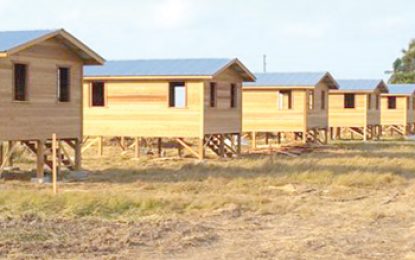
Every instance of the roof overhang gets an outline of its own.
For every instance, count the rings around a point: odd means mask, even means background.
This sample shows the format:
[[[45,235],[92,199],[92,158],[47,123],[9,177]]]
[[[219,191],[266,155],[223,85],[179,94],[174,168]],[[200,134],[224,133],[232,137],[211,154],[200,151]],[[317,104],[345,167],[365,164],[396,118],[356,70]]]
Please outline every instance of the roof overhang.
[[[213,78],[212,76],[188,76],[184,75],[178,76],[161,76],[157,75],[155,76],[84,76],[84,81],[125,81],[144,80],[148,81],[157,80],[204,80],[209,80]]]
[[[315,89],[315,86],[245,86],[244,85],[243,90],[308,90]]]
[[[86,65],[101,65],[105,63],[105,59],[103,58],[79,40],[64,30],[61,29],[56,31],[46,34],[40,37],[8,50],[5,52],[0,53],[0,57],[6,57],[17,53],[33,46],[40,43],[50,39],[55,38],[62,42],[64,45],[79,55],[79,57],[83,60]]]
[[[415,93],[409,94],[398,94],[388,93],[384,93],[380,95],[382,96],[386,96],[384,97],[389,96],[404,97],[408,97],[415,96]]]
[[[324,84],[328,85],[329,89],[339,89],[339,85],[332,75],[330,74],[332,73],[327,72],[323,77],[318,83],[326,83]]]
[[[330,90],[330,94],[346,94],[344,93],[351,94],[371,94],[375,92],[375,90],[343,90],[340,89],[336,90]]]
[[[213,75],[213,78],[217,76],[226,70],[231,68],[232,69],[234,70],[242,76],[244,82],[254,82],[256,79],[255,75],[240,61],[237,59],[233,59],[226,65],[218,71]]]

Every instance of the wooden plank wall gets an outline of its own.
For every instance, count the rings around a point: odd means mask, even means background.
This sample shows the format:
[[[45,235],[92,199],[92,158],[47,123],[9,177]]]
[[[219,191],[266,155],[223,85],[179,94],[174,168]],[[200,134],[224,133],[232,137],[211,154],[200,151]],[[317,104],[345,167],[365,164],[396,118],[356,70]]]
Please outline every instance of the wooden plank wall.
[[[240,76],[230,70],[228,70],[212,80],[213,81],[206,82],[205,86],[204,97],[205,95],[204,102],[205,107],[204,116],[204,128],[205,134],[230,133],[241,133],[242,129],[242,84]],[[210,107],[210,82],[215,82],[217,85],[217,107],[213,108]],[[235,108],[231,108],[231,84],[235,84],[237,88],[237,95],[236,106]]]
[[[171,108],[168,106],[169,86],[169,81],[155,81],[135,80],[133,81],[109,81],[105,83],[106,91],[107,106],[102,108],[90,106],[90,83],[86,82],[84,85],[84,134],[87,136],[128,136],[151,137],[200,137],[202,130],[202,109],[201,102],[202,104],[204,81],[198,81],[195,82],[191,81],[186,82],[187,101],[187,108]]]
[[[245,89],[243,92],[243,132],[285,132],[304,131],[305,128],[306,90],[292,90],[292,109],[279,110],[278,101],[279,91],[276,89],[259,90]]]
[[[371,107],[367,109],[367,124],[370,125],[380,125],[381,123],[380,114],[381,108],[381,104],[379,108],[380,109],[376,109],[376,99],[379,98],[380,98],[381,93],[377,88],[372,94],[367,96],[368,100],[369,98],[371,99],[370,104],[371,102]]]
[[[396,109],[388,109],[388,100],[387,96],[382,96],[381,101],[381,125],[405,125],[409,123],[414,123],[413,113],[412,102],[408,97],[404,96],[396,96],[396,102],[397,106]],[[407,109],[407,104],[408,98],[410,102],[410,110]]]
[[[58,41],[53,38],[16,54],[8,58],[0,58],[0,140],[25,140],[44,139],[51,138],[52,133],[56,133],[59,138],[82,138],[82,73],[83,63],[76,54],[71,51]],[[13,63],[24,63],[29,65],[28,102],[13,102]],[[57,103],[57,70],[58,66],[67,66],[71,68],[71,84],[70,95],[71,101],[68,103]]]
[[[356,107],[353,109],[344,109],[344,93],[329,93],[329,127],[364,127],[366,124],[367,108],[366,110],[367,102],[367,94],[356,94],[355,99],[355,103]]]
[[[314,92],[314,109],[312,110],[308,110],[307,121],[307,125],[308,129],[317,128],[328,128],[328,120],[329,96],[328,98],[329,92],[329,86],[325,83],[321,82],[315,87]],[[324,110],[320,109],[322,108],[322,98],[323,92],[321,91],[324,91],[325,97],[325,108]]]

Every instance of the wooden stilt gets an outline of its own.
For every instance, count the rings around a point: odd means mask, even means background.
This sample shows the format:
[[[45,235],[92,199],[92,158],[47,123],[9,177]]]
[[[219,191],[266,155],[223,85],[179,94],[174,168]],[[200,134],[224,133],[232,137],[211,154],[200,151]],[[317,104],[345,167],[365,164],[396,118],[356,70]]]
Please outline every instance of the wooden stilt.
[[[0,141],[0,165],[2,165],[4,160],[4,146],[2,141]]]
[[[79,139],[75,139],[74,148],[74,169],[77,171],[81,170],[82,166],[82,141]]]
[[[52,137],[52,177],[53,193],[56,195],[58,191],[57,182],[58,165],[57,160],[57,151],[58,149],[57,138],[56,134],[53,134]]]
[[[307,142],[307,131],[303,131],[305,132],[302,132],[302,140],[303,144],[306,144]]]
[[[158,138],[157,140],[158,156],[159,157],[161,158],[162,156],[162,138]]]
[[[134,142],[135,140],[135,158],[139,158],[140,156],[141,144],[140,139],[139,137],[135,137]]]
[[[268,145],[269,145],[269,133],[265,133],[265,144]]]
[[[241,141],[242,143],[241,139],[242,139],[240,132],[239,134],[236,134],[236,146],[237,156],[239,157],[241,154]]]
[[[364,127],[363,128],[363,141],[365,141],[365,143],[368,139],[368,127],[366,126]]]
[[[225,156],[225,136],[223,134],[219,134],[221,135],[218,135],[220,142],[219,153],[220,157],[224,158]]]
[[[281,132],[278,132],[277,135],[277,142],[280,146],[281,142]]]
[[[252,144],[252,149],[254,149],[254,151],[257,147],[256,134],[256,132],[252,132],[252,141],[251,146]]]
[[[45,156],[45,145],[43,140],[38,140],[37,143],[37,178],[39,179],[43,179],[44,177]]]
[[[205,156],[205,144],[204,140],[205,138],[203,137],[201,138],[199,138],[198,150],[199,160],[204,160]]]
[[[329,130],[330,132],[329,128],[325,128],[327,129],[323,129],[324,135],[324,142],[322,143],[327,144],[328,144],[329,140]]]
[[[11,152],[8,158],[8,164],[11,168],[13,165],[13,152]],[[8,152],[11,151],[15,143],[13,142],[15,141],[8,141]]]
[[[103,137],[101,136],[99,137],[98,138],[98,152],[99,156],[101,156],[102,158],[103,154]]]

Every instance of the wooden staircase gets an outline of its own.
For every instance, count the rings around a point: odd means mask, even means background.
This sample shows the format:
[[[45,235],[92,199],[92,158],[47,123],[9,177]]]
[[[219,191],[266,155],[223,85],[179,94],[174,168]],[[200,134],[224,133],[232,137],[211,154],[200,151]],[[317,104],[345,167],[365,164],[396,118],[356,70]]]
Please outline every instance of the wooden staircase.
[[[63,148],[62,149],[58,149],[57,154],[58,163],[62,166],[66,167],[67,169],[72,171],[75,170],[74,163],[73,165],[72,161],[69,156],[65,151]],[[46,141],[45,144],[44,158],[45,164],[51,171],[52,169],[52,159],[50,158],[52,154],[52,142],[50,141]],[[27,141],[23,141],[22,144],[23,144],[32,152],[36,155],[38,151],[38,148],[36,142]]]
[[[209,147],[214,153],[220,157],[229,158],[236,156],[236,151],[230,146],[226,143],[227,138],[223,135],[213,135],[209,138],[205,139],[206,144],[205,142],[206,147]]]

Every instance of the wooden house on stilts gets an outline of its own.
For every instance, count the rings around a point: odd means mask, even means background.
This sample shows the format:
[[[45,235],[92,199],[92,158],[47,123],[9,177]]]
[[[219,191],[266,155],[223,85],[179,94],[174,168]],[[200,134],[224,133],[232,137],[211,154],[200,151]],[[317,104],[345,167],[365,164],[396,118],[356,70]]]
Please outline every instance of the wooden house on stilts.
[[[405,136],[409,134],[415,134],[415,84],[388,84],[389,92],[381,95],[381,118],[382,134],[388,134],[392,135]]]
[[[0,32],[0,147],[7,143],[8,150],[0,149],[0,174],[7,165],[12,163],[14,151],[18,144],[22,144],[35,154],[37,158],[37,178],[43,178],[45,166],[51,167],[50,155],[52,134],[56,134],[61,148],[58,152],[58,159],[61,164],[71,169],[79,169],[81,165],[81,158],[80,149],[82,138],[82,82],[84,65],[99,65],[104,63],[104,59],[70,34],[63,30],[54,31],[26,31]],[[68,148],[73,149],[74,159],[71,158]]]
[[[121,146],[125,148],[123,141],[128,139],[134,143],[129,146],[135,146],[136,157],[140,155],[140,145],[147,143],[155,144],[158,149],[157,153],[161,154],[163,140],[175,141],[180,154],[182,149],[187,150],[190,155],[203,159],[207,148],[221,157],[231,157],[240,153],[240,142],[242,127],[242,96],[241,89],[243,81],[254,81],[255,77],[238,59],[173,59],[171,60],[149,60],[109,61],[105,66],[88,68],[84,81],[84,135],[93,140],[97,140],[102,154],[102,142],[103,138],[119,137]]]
[[[268,143],[272,137],[276,137],[278,143],[281,143],[282,136],[294,135],[294,139],[304,142],[327,142],[328,126],[328,94],[330,90],[338,88],[337,84],[329,72],[319,72],[315,73],[256,73],[257,81],[244,83],[243,90],[243,132],[251,135],[253,149],[256,148],[257,140],[260,135],[265,136],[265,142]]]
[[[331,139],[355,139],[356,137],[365,140],[379,138],[381,131],[381,120],[380,97],[382,93],[388,93],[388,86],[381,80],[338,80],[340,88],[337,90],[331,90],[329,96],[329,123],[331,131]]]

